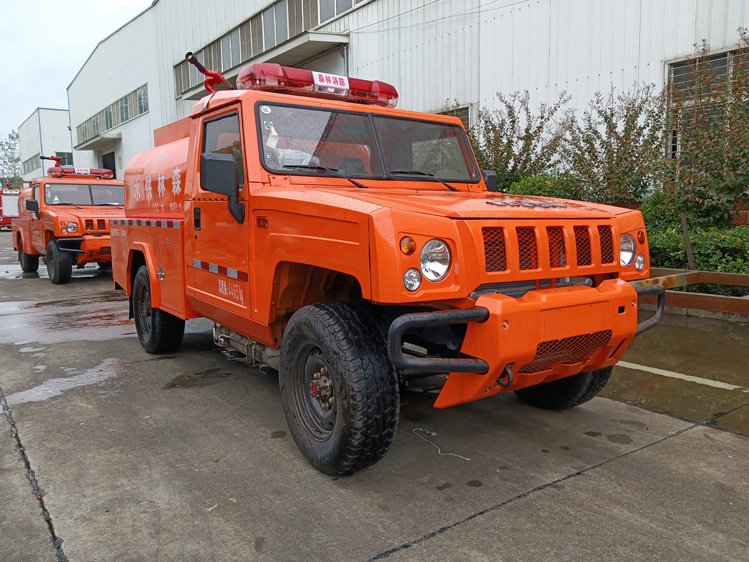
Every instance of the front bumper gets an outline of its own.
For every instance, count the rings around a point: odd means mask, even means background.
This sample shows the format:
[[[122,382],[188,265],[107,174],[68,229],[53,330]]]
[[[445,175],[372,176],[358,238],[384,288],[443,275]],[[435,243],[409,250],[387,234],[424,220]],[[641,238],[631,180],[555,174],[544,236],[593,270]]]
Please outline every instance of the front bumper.
[[[111,262],[112,258],[111,245],[111,237],[107,235],[91,236],[85,235],[81,237],[76,237],[60,238],[55,241],[60,250],[74,253],[77,257],[73,261],[78,265],[82,265],[91,262]]]
[[[443,408],[489,396],[504,390],[515,390],[567,376],[612,365],[618,361],[635,336],[654,326],[661,318],[665,303],[663,286],[657,285],[646,287],[635,286],[620,280],[607,280],[595,288],[576,286],[532,291],[518,299],[501,294],[482,295],[476,300],[476,308],[408,314],[399,317],[391,325],[388,336],[388,353],[394,366],[406,374],[429,373],[451,373],[434,406]],[[402,351],[403,335],[411,329],[468,322],[468,328],[461,348],[462,358],[428,358],[408,356]],[[638,295],[658,295],[658,306],[654,317],[637,324]]]

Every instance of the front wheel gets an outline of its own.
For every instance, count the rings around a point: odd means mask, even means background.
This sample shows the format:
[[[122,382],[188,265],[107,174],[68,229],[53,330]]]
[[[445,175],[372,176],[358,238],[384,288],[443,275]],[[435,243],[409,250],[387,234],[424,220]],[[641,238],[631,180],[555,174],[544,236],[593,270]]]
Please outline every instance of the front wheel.
[[[303,455],[315,468],[328,475],[349,475],[379,461],[389,448],[396,430],[399,412],[399,390],[395,373],[387,357],[384,339],[366,308],[342,303],[326,303],[301,307],[290,319],[283,336],[279,379],[283,409],[292,436]]]
[[[72,253],[60,250],[54,240],[47,245],[46,256],[47,270],[49,278],[53,284],[65,284],[71,279],[72,273]]]
[[[24,252],[22,248],[19,243],[18,258],[21,266],[22,272],[27,273],[33,273],[37,272],[39,265],[39,255],[31,255]]]
[[[602,369],[586,372],[515,391],[516,395],[523,401],[529,404],[540,408],[554,410],[567,409],[585,403],[599,394],[610,379],[613,367],[608,367]]]
[[[137,271],[134,279],[132,296],[133,312],[137,335],[142,346],[149,353],[156,354],[174,351],[179,348],[184,335],[185,321],[162,310],[152,308],[151,301],[150,281],[147,268],[144,264]]]

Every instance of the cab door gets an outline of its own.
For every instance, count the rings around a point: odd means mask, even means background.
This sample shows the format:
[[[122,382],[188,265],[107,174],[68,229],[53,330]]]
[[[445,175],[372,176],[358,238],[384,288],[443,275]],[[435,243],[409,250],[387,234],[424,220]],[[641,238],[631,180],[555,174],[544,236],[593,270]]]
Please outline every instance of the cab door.
[[[42,201],[43,195],[43,187],[38,181],[32,182],[32,199],[36,200],[40,209],[39,216],[30,211],[25,211],[28,216],[28,232],[26,233],[27,239],[31,241],[31,246],[35,251],[43,254],[46,250],[44,246],[43,227],[41,215],[43,203]]]
[[[204,185],[200,168],[203,154],[231,155],[236,164],[239,177],[238,205],[246,205],[249,190],[246,186],[246,167],[240,106],[231,106],[203,116],[200,126],[200,136],[195,174],[196,188],[187,196],[186,205],[185,235],[187,292],[193,299],[193,305],[195,309],[215,319],[217,310],[250,318],[250,285],[249,272],[250,244],[247,216],[239,217],[230,210],[229,197],[212,191],[209,185]]]

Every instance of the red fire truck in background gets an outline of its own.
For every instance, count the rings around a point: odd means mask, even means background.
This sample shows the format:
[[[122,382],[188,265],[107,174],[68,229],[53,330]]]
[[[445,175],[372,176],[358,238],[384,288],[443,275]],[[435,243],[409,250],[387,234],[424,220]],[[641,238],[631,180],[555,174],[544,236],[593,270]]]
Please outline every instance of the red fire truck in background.
[[[18,200],[19,190],[13,188],[11,182],[9,181],[5,183],[5,185],[0,187],[0,230],[4,229],[11,230],[12,226],[12,219],[18,216]]]

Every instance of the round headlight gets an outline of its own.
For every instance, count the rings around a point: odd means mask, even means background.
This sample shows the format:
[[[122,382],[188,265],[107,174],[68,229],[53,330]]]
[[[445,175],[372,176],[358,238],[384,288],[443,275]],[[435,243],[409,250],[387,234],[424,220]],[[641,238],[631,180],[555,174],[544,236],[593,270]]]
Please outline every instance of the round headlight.
[[[445,241],[438,239],[432,239],[423,246],[420,257],[420,264],[423,275],[430,281],[438,281],[445,277],[451,265],[451,257],[449,247]]]
[[[74,222],[68,222],[66,225],[68,232],[76,232],[78,229],[78,224]]]
[[[421,276],[418,270],[414,268],[411,268],[406,271],[404,275],[403,282],[406,289],[410,291],[416,291],[420,286],[422,281]]]
[[[642,271],[645,267],[645,258],[643,254],[638,254],[635,259],[635,267],[637,271]]]
[[[636,247],[634,238],[629,234],[625,233],[620,238],[620,266],[626,267],[631,264],[635,256]]]

